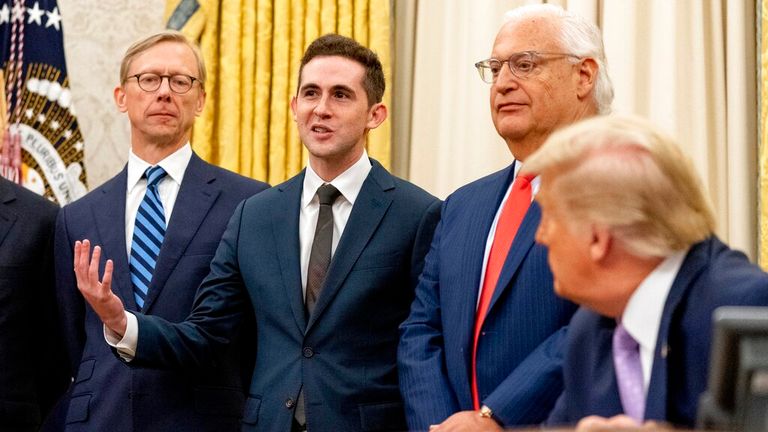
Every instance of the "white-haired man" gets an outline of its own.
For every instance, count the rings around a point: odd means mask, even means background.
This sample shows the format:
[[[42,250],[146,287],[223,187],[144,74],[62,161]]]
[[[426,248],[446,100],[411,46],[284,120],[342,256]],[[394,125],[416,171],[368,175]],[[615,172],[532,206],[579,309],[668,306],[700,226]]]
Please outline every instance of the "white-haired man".
[[[437,425],[435,430],[474,430],[540,423],[546,418],[562,389],[561,360],[562,331],[577,306],[557,297],[552,290],[552,276],[546,262],[546,248],[533,242],[541,211],[532,199],[538,188],[538,180],[517,176],[525,160],[557,129],[583,118],[608,111],[613,94],[607,71],[600,32],[593,24],[554,5],[532,5],[512,10],[496,38],[490,58],[475,64],[483,80],[490,84],[490,109],[496,130],[503,137],[516,161],[507,168],[460,188],[447,199],[417,290],[410,316],[401,327],[398,366],[409,427],[418,430]]]
[[[683,427],[693,427],[699,399],[706,386],[713,309],[725,305],[768,305],[768,276],[742,254],[728,248],[713,233],[715,219],[692,166],[673,141],[645,121],[629,117],[604,117],[588,120],[554,134],[528,161],[524,170],[539,175],[542,183],[537,198],[543,211],[536,241],[547,246],[557,294],[584,306],[574,316],[569,327],[564,365],[565,389],[548,421],[553,424],[578,424],[582,428],[636,426],[647,420],[665,421]]]

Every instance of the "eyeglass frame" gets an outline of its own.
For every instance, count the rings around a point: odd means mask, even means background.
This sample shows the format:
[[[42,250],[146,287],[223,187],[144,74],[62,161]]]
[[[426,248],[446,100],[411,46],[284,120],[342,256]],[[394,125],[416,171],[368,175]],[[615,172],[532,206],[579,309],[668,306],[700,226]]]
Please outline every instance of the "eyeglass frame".
[[[142,91],[150,93],[157,91],[162,85],[163,79],[168,79],[169,88],[173,93],[180,94],[186,94],[193,88],[196,81],[202,83],[198,78],[188,75],[184,74],[162,75],[156,73],[150,72],[146,72],[128,76],[126,79],[126,83],[130,78],[135,78],[137,84]],[[173,88],[171,77],[183,77],[188,78],[191,80],[189,88],[186,91],[180,92]],[[159,83],[155,89],[148,90],[143,87],[141,83],[141,75],[152,75],[156,76],[160,79]]]
[[[531,50],[512,53],[506,60],[502,60],[494,58],[489,58],[475,63],[474,65],[478,72],[482,81],[488,84],[494,84],[498,78],[498,74],[495,75],[491,74],[491,81],[486,81],[483,77],[483,73],[482,69],[490,68],[487,63],[491,61],[496,61],[500,63],[502,68],[506,63],[510,71],[514,76],[520,79],[527,79],[533,73],[533,69],[529,72],[522,75],[512,67],[512,60],[517,59],[525,55],[531,56],[533,59],[544,56],[551,56],[570,57],[580,61],[586,58],[574,54],[568,53],[542,52]],[[540,64],[538,62],[534,62],[536,67]]]

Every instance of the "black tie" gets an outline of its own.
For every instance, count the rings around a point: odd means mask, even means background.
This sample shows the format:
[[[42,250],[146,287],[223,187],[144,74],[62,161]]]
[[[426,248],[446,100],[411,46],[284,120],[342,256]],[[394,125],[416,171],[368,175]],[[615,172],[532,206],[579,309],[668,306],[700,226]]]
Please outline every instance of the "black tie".
[[[331,259],[331,255],[333,232],[333,218],[332,205],[341,194],[335,187],[329,184],[324,184],[317,189],[320,204],[317,224],[311,249],[307,276],[306,297],[305,304],[307,317],[311,316],[323,285]],[[305,398],[302,386],[299,394],[294,414],[295,421],[301,430],[306,425]]]
[[[334,202],[341,194],[332,184],[324,184],[317,189],[320,204],[317,224],[310,254],[307,277],[306,294],[305,304],[308,318],[312,314],[323,285],[331,259],[331,254],[333,234],[333,217],[332,206]]]

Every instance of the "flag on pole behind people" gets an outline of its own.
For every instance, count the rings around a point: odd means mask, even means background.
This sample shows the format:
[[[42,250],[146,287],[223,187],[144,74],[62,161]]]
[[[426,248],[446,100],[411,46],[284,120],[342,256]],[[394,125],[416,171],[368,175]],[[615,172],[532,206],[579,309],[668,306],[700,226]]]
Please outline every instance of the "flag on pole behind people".
[[[67,73],[63,45],[62,18],[56,0],[0,0],[0,113],[0,175],[18,183],[63,205],[78,198],[86,193],[86,173],[84,167],[83,138],[78,125]]]

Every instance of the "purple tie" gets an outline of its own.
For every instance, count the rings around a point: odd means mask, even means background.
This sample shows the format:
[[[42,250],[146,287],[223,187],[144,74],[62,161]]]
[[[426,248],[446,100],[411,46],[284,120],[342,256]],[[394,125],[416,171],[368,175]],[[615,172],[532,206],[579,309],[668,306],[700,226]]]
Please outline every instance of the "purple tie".
[[[620,323],[615,329],[613,337],[613,358],[620,397],[625,414],[642,423],[645,409],[645,398],[643,384],[642,368],[640,360],[639,345]]]

